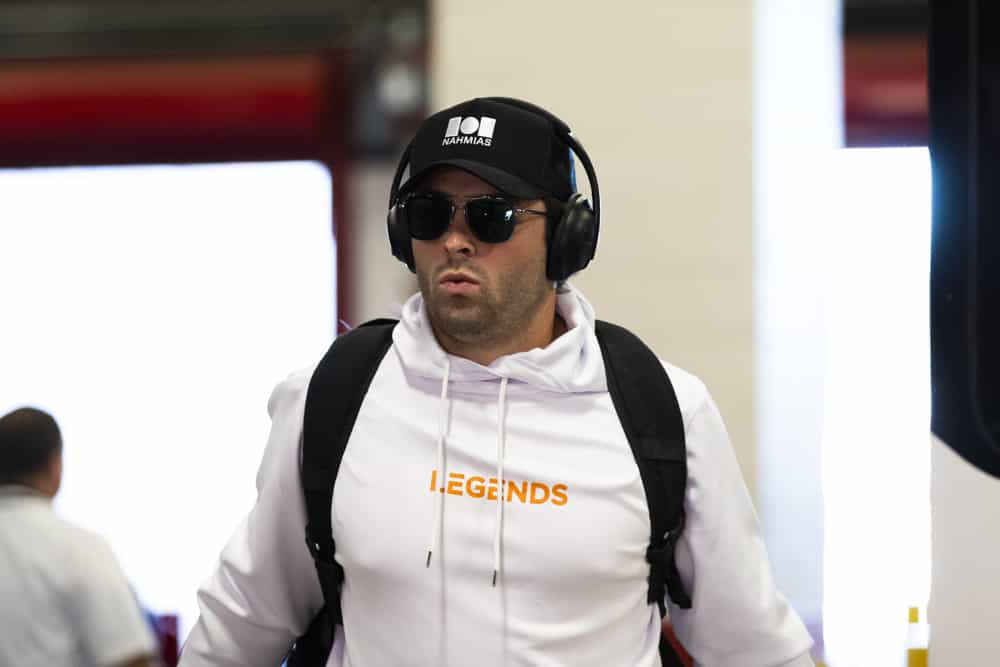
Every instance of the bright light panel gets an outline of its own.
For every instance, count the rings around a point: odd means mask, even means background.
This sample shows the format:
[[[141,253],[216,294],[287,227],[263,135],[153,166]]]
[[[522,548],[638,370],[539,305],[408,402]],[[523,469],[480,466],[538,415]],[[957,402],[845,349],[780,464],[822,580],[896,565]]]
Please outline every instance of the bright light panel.
[[[334,333],[336,291],[329,172],[317,163],[281,163],[18,170],[0,170],[0,275],[3,321],[0,349],[0,414],[27,403],[51,411],[63,428],[65,477],[56,507],[64,516],[107,537],[144,604],[156,612],[180,612],[183,635],[196,619],[196,588],[214,567],[220,549],[255,500],[254,480],[269,428],[266,406],[273,385],[297,368],[316,363]]]
[[[930,588],[930,528],[929,473],[930,409],[929,356],[930,166],[927,149],[841,150],[830,177],[829,277],[832,302],[826,373],[825,420],[822,450],[825,518],[824,627],[826,654],[830,667],[891,667],[904,665],[908,606],[926,606]]]

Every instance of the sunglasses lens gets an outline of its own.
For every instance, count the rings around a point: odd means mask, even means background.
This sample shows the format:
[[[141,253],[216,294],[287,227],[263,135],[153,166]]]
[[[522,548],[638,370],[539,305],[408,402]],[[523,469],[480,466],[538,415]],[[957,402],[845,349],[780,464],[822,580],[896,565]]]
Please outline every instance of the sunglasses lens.
[[[426,195],[417,195],[409,198],[405,207],[409,229],[412,237],[421,240],[434,240],[441,236],[447,228],[450,222],[452,208],[449,200],[441,197]]]
[[[510,203],[498,197],[485,197],[467,201],[465,208],[467,225],[478,240],[489,243],[498,243],[506,241],[511,237],[515,223],[516,211]],[[433,194],[411,196],[407,199],[405,207],[410,234],[414,238],[420,240],[435,240],[445,233],[451,221],[452,213],[452,203],[448,198]]]
[[[489,243],[498,243],[506,241],[511,237],[515,222],[516,214],[513,206],[503,199],[490,197],[468,201],[466,206],[467,222],[472,232],[479,240]]]

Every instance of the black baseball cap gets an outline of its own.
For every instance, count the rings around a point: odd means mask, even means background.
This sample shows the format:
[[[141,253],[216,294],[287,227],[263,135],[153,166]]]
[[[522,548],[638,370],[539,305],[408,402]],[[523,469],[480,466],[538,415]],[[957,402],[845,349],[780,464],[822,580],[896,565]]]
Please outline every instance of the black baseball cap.
[[[456,105],[434,114],[421,124],[411,144],[409,160],[410,175],[399,191],[406,192],[414,187],[433,169],[446,166],[460,169],[475,175],[507,195],[521,199],[532,199],[550,196],[565,202],[574,193],[571,152],[568,146],[557,133],[556,126],[549,118],[526,108],[490,98],[476,98]]]

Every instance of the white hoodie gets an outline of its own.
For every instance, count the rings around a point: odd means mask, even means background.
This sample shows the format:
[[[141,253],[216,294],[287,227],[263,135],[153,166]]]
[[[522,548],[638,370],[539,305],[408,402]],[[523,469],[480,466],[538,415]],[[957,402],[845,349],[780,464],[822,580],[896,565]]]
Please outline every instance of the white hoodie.
[[[471,666],[658,666],[659,616],[656,606],[647,603],[649,517],[639,472],[608,393],[592,308],[579,292],[568,285],[560,290],[557,307],[569,330],[545,348],[501,357],[488,367],[445,353],[432,334],[420,294],[407,301],[392,344],[366,395],[337,477],[332,511],[336,558],[346,571],[341,603],[344,619],[327,667]],[[677,634],[699,665],[710,667],[803,667],[813,665],[807,653],[812,642],[798,617],[774,586],[757,520],[721,418],[704,385],[693,376],[666,363],[685,422],[687,453],[686,527],[677,549],[678,568],[694,607],[668,609]],[[304,541],[305,514],[298,469],[303,408],[311,370],[293,375],[275,389],[268,406],[274,424],[257,479],[258,501],[223,551],[219,567],[198,592],[201,615],[184,648],[181,665],[277,665],[323,603],[317,576]]]

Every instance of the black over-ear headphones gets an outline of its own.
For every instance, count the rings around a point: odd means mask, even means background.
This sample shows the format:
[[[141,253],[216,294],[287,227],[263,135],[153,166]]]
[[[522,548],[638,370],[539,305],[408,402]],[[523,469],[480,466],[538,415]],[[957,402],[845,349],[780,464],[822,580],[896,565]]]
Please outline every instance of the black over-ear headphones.
[[[569,126],[553,114],[538,106],[515,98],[499,97],[487,97],[482,99],[523,109],[544,118],[551,124],[556,135],[579,160],[587,175],[593,200],[593,207],[582,193],[574,192],[565,204],[561,216],[550,233],[547,254],[546,272],[548,280],[561,281],[587,266],[595,254],[600,222],[600,195],[595,170],[586,152],[578,141],[571,135]],[[408,164],[412,146],[412,142],[404,151],[392,181],[387,222],[388,233],[392,254],[415,272],[412,244],[405,213],[399,205],[399,187]]]

